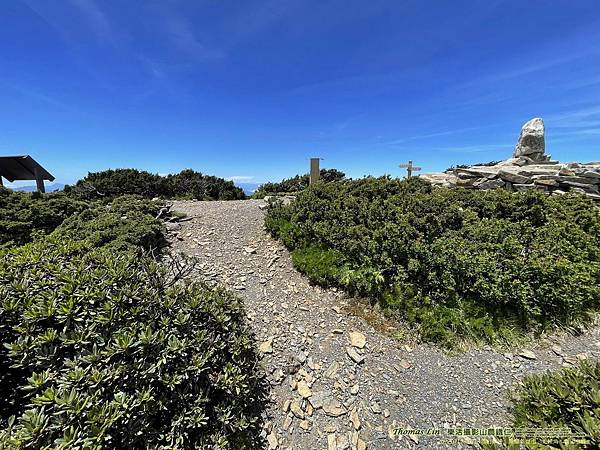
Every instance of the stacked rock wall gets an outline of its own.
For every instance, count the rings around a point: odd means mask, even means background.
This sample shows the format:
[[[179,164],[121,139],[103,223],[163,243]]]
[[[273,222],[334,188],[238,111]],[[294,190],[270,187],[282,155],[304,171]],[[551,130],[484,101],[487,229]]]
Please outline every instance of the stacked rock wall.
[[[559,195],[568,192],[575,192],[584,194],[593,199],[600,204],[600,162],[580,163],[562,163],[551,160],[549,155],[545,154],[544,124],[542,119],[536,118],[524,124],[512,158],[491,166],[480,166],[476,165],[465,168],[452,169],[443,173],[423,174],[421,178],[428,181],[434,185],[450,187],[460,187],[474,189],[489,189],[504,188],[516,191],[521,191],[529,189],[538,189],[553,195]]]

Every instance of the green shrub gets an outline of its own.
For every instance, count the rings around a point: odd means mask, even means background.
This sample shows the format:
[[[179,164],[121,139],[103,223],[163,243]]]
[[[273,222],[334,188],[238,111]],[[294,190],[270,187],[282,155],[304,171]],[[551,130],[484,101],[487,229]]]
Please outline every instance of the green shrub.
[[[161,195],[165,197],[174,198],[186,197],[201,200],[241,200],[247,198],[241,188],[235,186],[232,181],[227,181],[221,178],[205,175],[188,169],[174,175],[168,175],[164,180],[165,190]]]
[[[294,242],[295,238],[294,234],[295,226],[290,221],[290,210],[282,206],[281,202],[273,202],[269,208],[269,212],[265,217],[265,226],[271,233],[275,237],[282,240],[282,241],[289,249],[294,248]]]
[[[64,238],[78,240],[88,240],[96,246],[110,245],[115,248],[140,247],[148,250],[161,248],[166,244],[163,227],[160,220],[156,219],[164,205],[159,202],[152,202],[140,196],[127,195],[103,202],[88,202],[71,198],[63,193],[53,193],[42,195],[10,191],[0,187],[0,247],[5,249],[24,244],[33,240],[37,235],[50,234],[57,238]]]
[[[134,169],[111,169],[99,172],[91,173],[71,187],[64,189],[71,195],[86,199],[112,198],[124,195],[136,195],[148,198],[160,197],[167,198],[194,198],[200,200],[229,200],[244,199],[245,195],[242,189],[235,186],[232,181],[227,181],[221,178],[210,176],[188,169],[173,175],[164,176]]]
[[[514,421],[515,427],[565,427],[577,432],[582,432],[590,438],[588,448],[598,448],[600,444],[600,362],[590,362],[584,361],[578,367],[561,369],[560,371],[528,376],[523,381],[523,385],[515,394]]]
[[[299,249],[293,251],[291,255],[294,266],[304,273],[314,282],[326,286],[331,285],[335,285],[340,276],[342,262],[341,255],[334,250],[325,250],[315,247],[307,247]]]
[[[309,174],[305,174],[303,175],[297,175],[291,178],[285,179],[280,182],[275,183],[271,182],[265,183],[259,186],[253,195],[253,198],[261,199],[268,195],[272,194],[293,193],[301,191],[305,189],[309,186]],[[320,169],[320,180],[326,182],[340,181],[345,179],[345,174],[337,169]]]
[[[40,232],[48,233],[52,231],[68,217],[87,208],[87,203],[71,198],[60,192],[41,195],[34,193],[16,192],[0,187],[0,247],[5,246],[21,245],[32,240],[35,233]]]
[[[108,448],[257,448],[261,445],[254,441],[264,394],[252,337],[244,322],[240,302],[227,292],[200,284],[170,283],[163,266],[133,250],[117,251],[109,247],[96,248],[88,242],[50,237],[10,250],[0,258],[0,342],[0,403],[1,413],[0,448]]]
[[[164,202],[160,201],[151,201],[139,195],[125,195],[103,202],[107,205],[107,210],[126,216],[132,216],[141,214],[144,215],[148,215],[152,217],[158,217],[161,210],[165,207]]]
[[[600,361],[590,362],[584,361],[579,366],[571,368],[565,368],[555,372],[530,375],[523,379],[522,386],[517,389],[513,396],[513,426],[519,428],[527,427],[536,428],[566,428],[574,432],[582,433],[586,436],[585,443],[572,443],[560,442],[548,443],[544,446],[532,441],[526,442],[525,449],[549,449],[572,448],[587,449],[600,448]],[[487,449],[508,448],[524,448],[513,441],[506,440],[502,446],[490,444],[482,446]]]
[[[266,228],[292,250],[311,248],[335,251],[345,270],[330,270],[338,280],[316,276],[313,281],[339,285],[350,291],[379,300],[390,315],[409,320],[418,326],[424,339],[454,347],[461,339],[501,342],[529,331],[539,332],[557,326],[576,326],[585,322],[591,312],[600,310],[600,215],[594,203],[582,196],[572,195],[550,197],[535,191],[515,193],[504,190],[484,191],[439,188],[435,190],[417,178],[401,181],[383,177],[319,184],[298,194],[295,201],[287,207],[275,202],[269,209],[265,221]],[[321,272],[319,267],[311,268],[311,259],[297,258],[298,268],[308,274]],[[312,258],[316,266],[320,264],[318,258]]]
[[[162,183],[162,178],[160,175],[134,169],[118,169],[114,170],[110,169],[105,171],[88,173],[87,176],[80,180],[71,188],[65,191],[87,199],[107,198],[116,197],[123,195],[130,194],[138,195],[149,198],[160,196],[163,190]]]
[[[161,205],[138,197],[130,196],[124,196],[107,203],[96,202],[83,211],[68,218],[52,232],[51,236],[57,239],[86,240],[94,246],[98,247],[107,245],[114,249],[123,249],[140,247],[146,250],[160,249],[166,245],[164,234],[164,228],[160,220],[155,218]]]

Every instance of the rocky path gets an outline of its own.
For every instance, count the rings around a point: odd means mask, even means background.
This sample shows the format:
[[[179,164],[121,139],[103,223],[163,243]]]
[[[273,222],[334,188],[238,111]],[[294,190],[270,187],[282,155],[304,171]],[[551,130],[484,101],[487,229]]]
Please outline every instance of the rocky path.
[[[440,350],[423,345],[400,342],[374,329],[364,319],[346,312],[356,302],[335,291],[311,286],[305,278],[293,269],[288,251],[263,231],[262,200],[222,202],[175,201],[174,209],[186,214],[190,220],[171,227],[170,234],[174,250],[199,258],[200,270],[196,276],[223,283],[244,299],[249,321],[256,335],[271,386],[271,405],[265,431],[269,448],[329,449],[456,448],[459,444],[435,438],[390,438],[390,429],[397,427],[425,428],[451,426],[479,427],[508,425],[508,389],[526,373],[560,367],[584,358],[600,357],[600,333],[596,330],[580,337],[567,337],[539,343],[527,352],[500,353],[490,348],[469,351],[458,356],[449,356]]]

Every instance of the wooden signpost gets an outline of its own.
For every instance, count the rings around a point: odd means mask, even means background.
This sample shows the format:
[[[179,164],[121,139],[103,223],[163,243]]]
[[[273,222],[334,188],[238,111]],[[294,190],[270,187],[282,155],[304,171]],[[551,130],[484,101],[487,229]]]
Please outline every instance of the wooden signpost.
[[[415,171],[420,171],[421,169],[421,167],[419,167],[413,166],[413,161],[409,159],[408,164],[400,164],[399,168],[406,168],[407,170],[407,178],[409,178],[412,176],[412,172]]]
[[[319,164],[321,158],[310,158],[310,168],[309,185],[311,185],[315,183],[319,180],[320,175],[320,171]]]

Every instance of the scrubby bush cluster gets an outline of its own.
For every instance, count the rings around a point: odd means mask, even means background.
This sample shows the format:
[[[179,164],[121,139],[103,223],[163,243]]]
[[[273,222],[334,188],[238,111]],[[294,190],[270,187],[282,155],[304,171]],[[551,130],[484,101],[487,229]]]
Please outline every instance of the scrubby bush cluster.
[[[165,245],[162,223],[156,218],[162,205],[137,196],[123,196],[110,200],[90,202],[72,198],[63,193],[52,193],[41,196],[35,193],[14,192],[0,187],[0,248],[9,248],[27,243],[38,237],[49,235],[59,239],[86,240],[97,246],[110,245],[116,248],[140,247],[146,250],[158,249]]]
[[[199,284],[168,286],[165,275],[157,263],[132,251],[116,253],[107,247],[94,249],[88,242],[38,242],[14,250],[0,265],[2,302],[1,306],[0,335],[6,347],[3,357],[2,404],[10,404],[18,419],[8,425],[2,438],[12,448],[39,448],[61,446],[71,448],[250,448],[251,430],[255,426],[253,393],[258,385],[252,340],[243,322],[239,302],[228,293]]]
[[[16,192],[0,187],[0,247],[6,246],[21,245],[32,240],[34,234],[38,232],[50,232],[58,226],[68,217],[87,208],[87,203],[67,196],[63,193],[50,193],[43,196],[22,192]]]
[[[218,177],[207,175],[188,169],[177,174],[164,176],[134,169],[113,169],[89,174],[72,187],[66,188],[67,192],[75,196],[87,199],[112,198],[128,194],[137,195],[148,198],[160,197],[165,198],[186,198],[202,200],[229,200],[244,199],[245,195],[242,189],[235,186],[233,182]]]
[[[295,193],[306,189],[309,185],[309,177],[308,173],[303,175],[297,175],[291,178],[285,179],[280,182],[271,182],[265,183],[259,186],[253,195],[253,198],[261,199],[268,195],[290,193]],[[324,182],[330,182],[339,181],[345,179],[345,174],[337,169],[320,169],[320,180]]]
[[[600,448],[600,361],[590,362],[585,361],[575,368],[566,368],[559,371],[527,376],[523,381],[523,385],[516,392],[514,402],[514,425],[518,427],[565,427],[577,432],[585,434],[589,439],[587,448]]]
[[[581,439],[559,440],[548,442],[542,448],[540,442],[519,442],[507,439],[501,446],[492,444],[482,446],[488,450],[503,448],[518,449],[523,448],[532,449],[595,449],[600,448],[600,361],[590,362],[584,361],[579,366],[546,373],[530,375],[524,378],[520,387],[513,394],[513,426],[517,428],[564,428],[576,433],[582,433],[585,437]]]
[[[439,188],[432,190],[428,184],[416,178],[406,181],[383,178],[366,178],[361,180],[319,184],[304,191],[289,206],[271,205],[265,220],[267,229],[291,248],[294,264],[316,283],[343,287],[350,292],[376,298],[388,313],[417,325],[424,340],[438,342],[451,348],[467,339],[491,342],[511,340],[523,332],[544,330],[556,326],[575,325],[587,320],[589,312],[600,308],[600,214],[592,202],[581,196],[571,195],[550,197],[534,191],[515,193],[504,190],[484,191]]]
[[[178,448],[235,449],[259,447],[258,436],[260,412],[265,395],[251,333],[245,324],[239,300],[223,290],[174,278],[172,269],[155,258],[164,242],[163,226],[157,218],[161,205],[136,196],[124,196],[108,201],[83,203],[83,210],[69,209],[62,222],[42,223],[38,234],[26,229],[18,243],[6,243],[0,251],[0,448],[30,448],[99,449],[128,448],[167,449]],[[54,196],[43,196],[39,201],[54,201]]]
[[[149,251],[163,248],[166,244],[163,223],[156,218],[161,205],[136,196],[122,196],[111,201],[91,203],[89,207],[81,212],[66,218],[50,235],[58,239],[85,240],[97,247],[104,246],[109,246],[115,249],[140,248]]]

